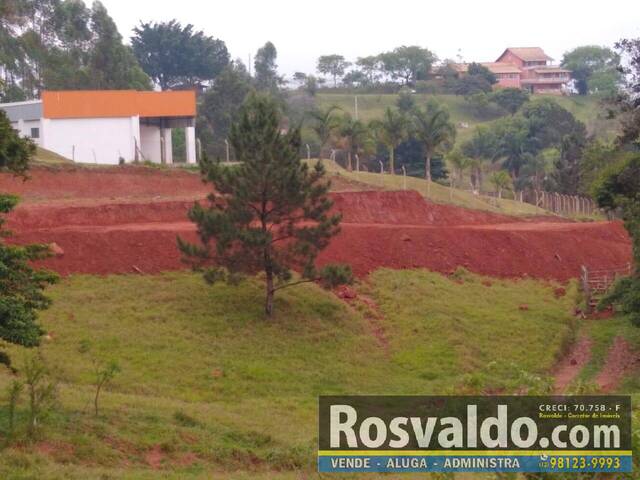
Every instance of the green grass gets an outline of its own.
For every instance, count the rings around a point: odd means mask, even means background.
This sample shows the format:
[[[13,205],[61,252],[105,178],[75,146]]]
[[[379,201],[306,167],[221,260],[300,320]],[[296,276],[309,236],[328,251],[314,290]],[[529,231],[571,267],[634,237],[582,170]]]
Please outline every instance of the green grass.
[[[430,186],[426,180],[414,177],[406,177],[406,189],[416,191],[429,200],[440,204],[451,204],[467,208],[487,211],[509,215],[523,216],[532,215],[553,215],[547,211],[530,204],[507,199],[499,199],[471,193],[467,191],[445,186],[432,181]],[[393,175],[368,172],[350,172],[332,161],[323,160],[325,167],[329,173],[376,187],[391,190],[403,190],[405,186],[405,180],[402,175]]]
[[[0,457],[0,478],[300,478],[299,472],[315,477],[316,403],[319,394],[428,394],[515,389],[548,372],[571,333],[573,295],[555,299],[552,284],[528,280],[516,282],[489,280],[463,272],[452,279],[424,271],[400,271],[380,270],[357,288],[379,302],[388,349],[381,347],[364,315],[313,284],[283,291],[276,300],[276,316],[269,321],[262,315],[262,286],[255,280],[236,286],[207,286],[198,275],[186,272],[149,276],[69,277],[50,290],[54,306],[42,315],[42,322],[51,337],[40,349],[60,382],[60,404],[46,424],[42,435],[50,453],[38,453],[44,444],[5,449]],[[118,360],[123,371],[104,392],[100,417],[91,414],[93,388],[90,362],[77,348],[88,339],[99,357]],[[161,477],[152,475],[144,457],[154,446],[162,451]],[[10,350],[16,366],[20,367],[25,352],[14,346]],[[0,375],[0,391],[4,391],[12,378],[5,370]],[[2,396],[0,428],[6,428],[6,402]]]
[[[74,163],[71,160],[64,157],[53,152],[37,146],[36,152],[34,158],[34,163],[38,164],[51,165],[61,165],[70,164]]]

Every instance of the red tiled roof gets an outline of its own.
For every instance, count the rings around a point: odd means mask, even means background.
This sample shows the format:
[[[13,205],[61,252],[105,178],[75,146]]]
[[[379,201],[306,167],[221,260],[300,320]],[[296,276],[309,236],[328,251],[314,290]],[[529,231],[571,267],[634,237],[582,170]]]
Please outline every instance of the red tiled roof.
[[[508,47],[502,54],[498,59],[498,62],[507,52],[511,52],[511,53],[524,61],[544,61],[553,60],[545,53],[542,48],[538,47]]]

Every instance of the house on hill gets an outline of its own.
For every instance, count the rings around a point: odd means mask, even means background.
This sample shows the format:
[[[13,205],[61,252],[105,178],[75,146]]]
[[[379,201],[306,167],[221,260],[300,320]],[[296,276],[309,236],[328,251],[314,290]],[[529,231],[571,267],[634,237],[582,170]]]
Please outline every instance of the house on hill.
[[[122,160],[126,161],[137,160],[173,164],[172,129],[180,128],[185,130],[185,157],[188,163],[196,163],[195,117],[196,113],[196,100],[194,91],[168,91],[162,92],[123,90],[105,90],[101,91],[44,91],[40,100],[0,104],[0,109],[5,111],[13,127],[22,135],[30,138],[41,147],[75,161],[100,164],[117,164]]]
[[[532,93],[562,94],[564,88],[570,80],[570,75],[571,71],[552,64],[553,59],[546,54],[540,47],[526,47],[524,48],[507,48],[496,61],[496,63],[515,65],[521,71],[520,80],[521,87],[527,89]]]
[[[480,64],[489,69],[496,77],[498,81],[496,85],[499,88],[523,88],[534,94],[540,93],[551,94],[563,94],[570,79],[570,71],[552,64],[552,59],[540,47],[526,47],[524,48],[507,48],[498,58],[495,62],[481,62]],[[468,70],[468,63],[454,65],[455,70],[460,74],[466,74]]]

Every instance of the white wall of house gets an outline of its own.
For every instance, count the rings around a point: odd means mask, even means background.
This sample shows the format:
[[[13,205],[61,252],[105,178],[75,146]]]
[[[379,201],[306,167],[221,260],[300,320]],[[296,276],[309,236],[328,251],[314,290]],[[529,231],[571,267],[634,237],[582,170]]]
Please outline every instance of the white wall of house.
[[[160,127],[151,125],[144,125],[140,125],[140,139],[141,147],[144,159],[156,163],[161,163],[162,158],[161,141],[161,131]]]
[[[40,125],[41,125],[40,120],[20,120],[16,122],[11,122],[11,127],[17,131],[22,137],[31,138],[36,144],[40,145],[41,143],[40,139],[41,133]],[[33,134],[37,134],[39,136],[33,136]],[[37,131],[32,130],[37,128]]]
[[[129,162],[135,158],[135,141],[140,149],[140,129],[138,117],[125,117],[123,118],[92,118],[70,119],[43,119],[40,131],[41,145],[45,148],[77,162],[105,164],[118,164],[120,156]]]

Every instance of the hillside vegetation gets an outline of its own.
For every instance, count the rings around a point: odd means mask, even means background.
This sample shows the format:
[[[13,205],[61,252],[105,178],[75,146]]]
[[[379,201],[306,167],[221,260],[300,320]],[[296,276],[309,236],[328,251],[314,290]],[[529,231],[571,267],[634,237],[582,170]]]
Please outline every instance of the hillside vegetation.
[[[198,275],[184,272],[150,276],[69,277],[49,291],[55,303],[41,318],[49,335],[41,350],[59,380],[60,403],[46,423],[41,441],[5,449],[0,459],[1,478],[119,478],[126,469],[126,478],[285,478],[299,478],[294,471],[314,472],[315,464],[317,395],[324,394],[430,394],[464,392],[513,391],[522,385],[545,386],[545,376],[573,334],[571,312],[575,290],[557,299],[552,284],[527,280],[512,282],[484,278],[461,271],[450,278],[431,272],[379,270],[356,289],[379,306],[378,325],[373,325],[369,303],[346,304],[313,284],[285,291],[277,298],[276,315],[271,321],[263,318],[260,285],[253,281],[236,286],[207,286]],[[100,416],[93,417],[92,364],[78,346],[88,341],[97,357],[117,360],[123,369],[103,395]],[[26,353],[15,346],[10,352],[19,368]],[[0,374],[0,387],[5,390],[12,377],[5,369]]]
[[[552,98],[569,111],[579,120],[585,123],[589,132],[601,138],[609,138],[615,133],[616,125],[615,120],[607,119],[605,110],[601,106],[602,98],[595,96],[573,96],[569,97],[553,96]],[[492,121],[476,118],[469,103],[463,96],[449,95],[414,94],[417,105],[423,105],[430,99],[434,99],[446,106],[458,128],[458,142],[466,140],[471,134],[475,125]],[[395,106],[398,96],[397,94],[358,94],[358,117],[365,122],[380,118],[387,107]],[[323,108],[335,105],[341,108],[345,112],[355,115],[355,94],[346,94],[321,93],[317,95],[316,99],[318,105]],[[535,96],[531,99],[540,98],[544,96]],[[466,129],[461,125],[466,123]]]

